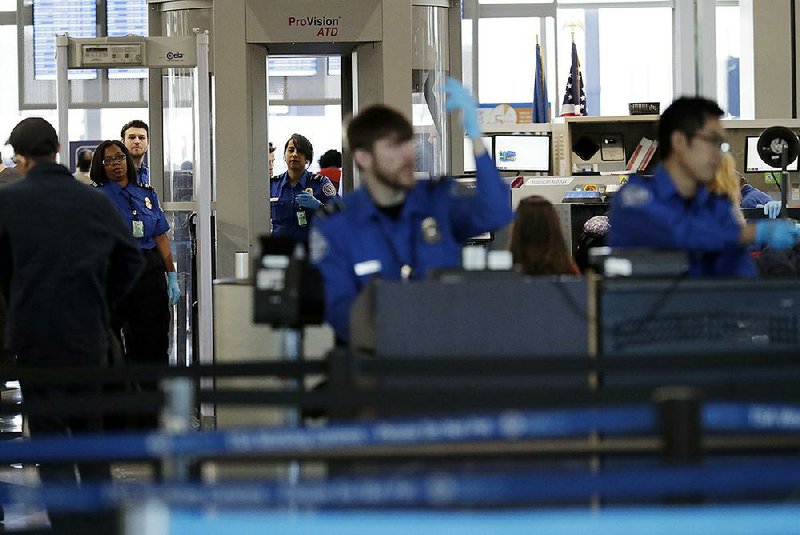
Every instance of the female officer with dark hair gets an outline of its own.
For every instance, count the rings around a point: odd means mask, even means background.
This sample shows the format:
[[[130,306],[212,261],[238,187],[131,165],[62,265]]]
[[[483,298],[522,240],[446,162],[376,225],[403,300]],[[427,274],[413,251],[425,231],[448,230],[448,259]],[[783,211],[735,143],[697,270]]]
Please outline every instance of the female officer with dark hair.
[[[111,324],[115,332],[124,332],[124,345],[127,362],[168,364],[168,335],[170,320],[169,305],[175,305],[181,296],[167,232],[170,228],[155,191],[151,187],[137,183],[137,176],[134,163],[128,150],[122,142],[115,140],[105,140],[94,151],[90,175],[98,189],[108,196],[115,206],[141,249],[146,261],[146,269],[139,281],[118,307]],[[155,382],[147,388],[155,388]]]
[[[299,241],[308,241],[309,225],[312,214],[320,207],[338,197],[336,188],[328,177],[308,172],[307,167],[313,160],[313,148],[311,142],[302,135],[294,133],[285,144],[284,159],[288,168],[286,172],[270,179],[270,198],[272,235],[286,237]]]

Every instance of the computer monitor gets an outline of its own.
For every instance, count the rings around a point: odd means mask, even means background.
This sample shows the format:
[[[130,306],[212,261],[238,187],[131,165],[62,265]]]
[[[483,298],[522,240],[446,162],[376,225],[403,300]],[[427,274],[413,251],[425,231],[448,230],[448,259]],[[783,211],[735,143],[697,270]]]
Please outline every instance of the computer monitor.
[[[471,139],[464,137],[464,173],[473,173],[477,171],[474,157],[474,153]],[[481,139],[486,147],[487,152],[491,155],[493,154],[493,136],[482,136]]]
[[[496,135],[494,141],[494,147],[495,163],[498,169],[504,171],[528,171],[550,173],[551,152],[550,147],[551,139],[549,135]]]
[[[761,172],[780,171],[780,167],[772,167],[763,162],[758,153],[757,146],[759,136],[747,136],[746,140],[745,161],[745,168],[746,172]],[[797,158],[792,162],[790,163],[787,169],[789,171],[798,171],[798,160]]]

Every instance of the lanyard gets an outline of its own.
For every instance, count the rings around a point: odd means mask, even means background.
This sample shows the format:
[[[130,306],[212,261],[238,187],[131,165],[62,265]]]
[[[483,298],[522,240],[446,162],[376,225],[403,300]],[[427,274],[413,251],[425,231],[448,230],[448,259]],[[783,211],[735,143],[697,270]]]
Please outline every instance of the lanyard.
[[[417,275],[414,270],[416,263],[416,230],[414,224],[410,225],[408,229],[410,233],[409,238],[409,252],[411,259],[408,263],[404,262],[399,250],[396,246],[391,234],[386,227],[386,223],[394,222],[398,223],[398,227],[402,227],[402,209],[401,214],[396,221],[384,213],[379,218],[379,227],[386,243],[396,264],[400,266],[400,275],[401,279],[406,280],[412,279]]]
[[[130,192],[125,189],[121,188],[120,191],[122,195],[127,201],[131,211],[132,219],[136,221],[140,221],[137,209],[135,207],[132,201],[132,196]]]

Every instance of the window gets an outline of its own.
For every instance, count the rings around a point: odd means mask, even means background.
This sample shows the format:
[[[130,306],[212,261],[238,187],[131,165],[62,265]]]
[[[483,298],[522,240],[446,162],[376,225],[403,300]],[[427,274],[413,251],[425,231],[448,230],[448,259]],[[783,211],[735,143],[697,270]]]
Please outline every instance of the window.
[[[717,68],[717,100],[722,108],[732,117],[741,117],[740,91],[740,61],[741,55],[740,51],[741,39],[740,10],[738,6],[716,7],[716,46]]]
[[[528,103],[532,101],[535,71],[535,55],[536,41],[539,36],[540,18],[521,17],[519,18],[488,18],[480,19],[479,25],[480,45],[479,50],[479,95],[482,103]]]
[[[129,35],[148,36],[148,17],[146,0],[107,0],[106,10],[107,16],[107,36],[122,36]],[[147,69],[112,69],[108,71],[109,79],[145,78],[149,75]]]
[[[577,47],[590,115],[628,115],[628,103],[657,101],[664,107],[673,98],[672,53],[672,25],[673,9],[671,0],[615,1],[579,0],[537,1],[479,0],[479,4],[500,8],[504,11],[478,10],[478,37],[475,41],[472,32],[476,19],[466,18],[462,24],[462,72],[467,88],[476,85],[480,104],[524,104],[532,101],[537,37],[542,44],[549,98],[555,116],[559,111],[571,65],[571,54],[573,35]],[[555,16],[531,16],[531,11],[525,5],[556,6]],[[477,72],[473,72],[473,55],[478,55]]]
[[[89,38],[97,36],[96,6],[95,0],[35,0],[33,4],[33,39],[34,79],[39,80],[54,80],[56,76],[56,34],[68,32],[71,37],[80,38]],[[96,77],[96,70],[82,70],[70,72],[70,77],[74,79],[88,79]]]
[[[672,8],[645,8],[559,9],[557,21],[558,32],[558,102],[562,100],[571,64],[572,28],[577,47],[590,115],[628,115],[628,102],[660,102],[663,110],[672,99]],[[587,55],[587,51],[596,53]]]

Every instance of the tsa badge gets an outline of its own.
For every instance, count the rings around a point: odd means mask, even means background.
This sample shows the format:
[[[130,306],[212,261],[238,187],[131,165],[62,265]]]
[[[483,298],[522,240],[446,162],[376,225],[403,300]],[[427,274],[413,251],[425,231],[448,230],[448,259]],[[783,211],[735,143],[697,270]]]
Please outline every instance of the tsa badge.
[[[434,217],[428,217],[422,220],[421,227],[424,241],[429,244],[438,243],[441,239],[441,233],[437,222]]]
[[[152,210],[153,205],[152,204],[151,199],[150,201],[149,197],[145,197],[144,199],[144,203],[147,209]]]

